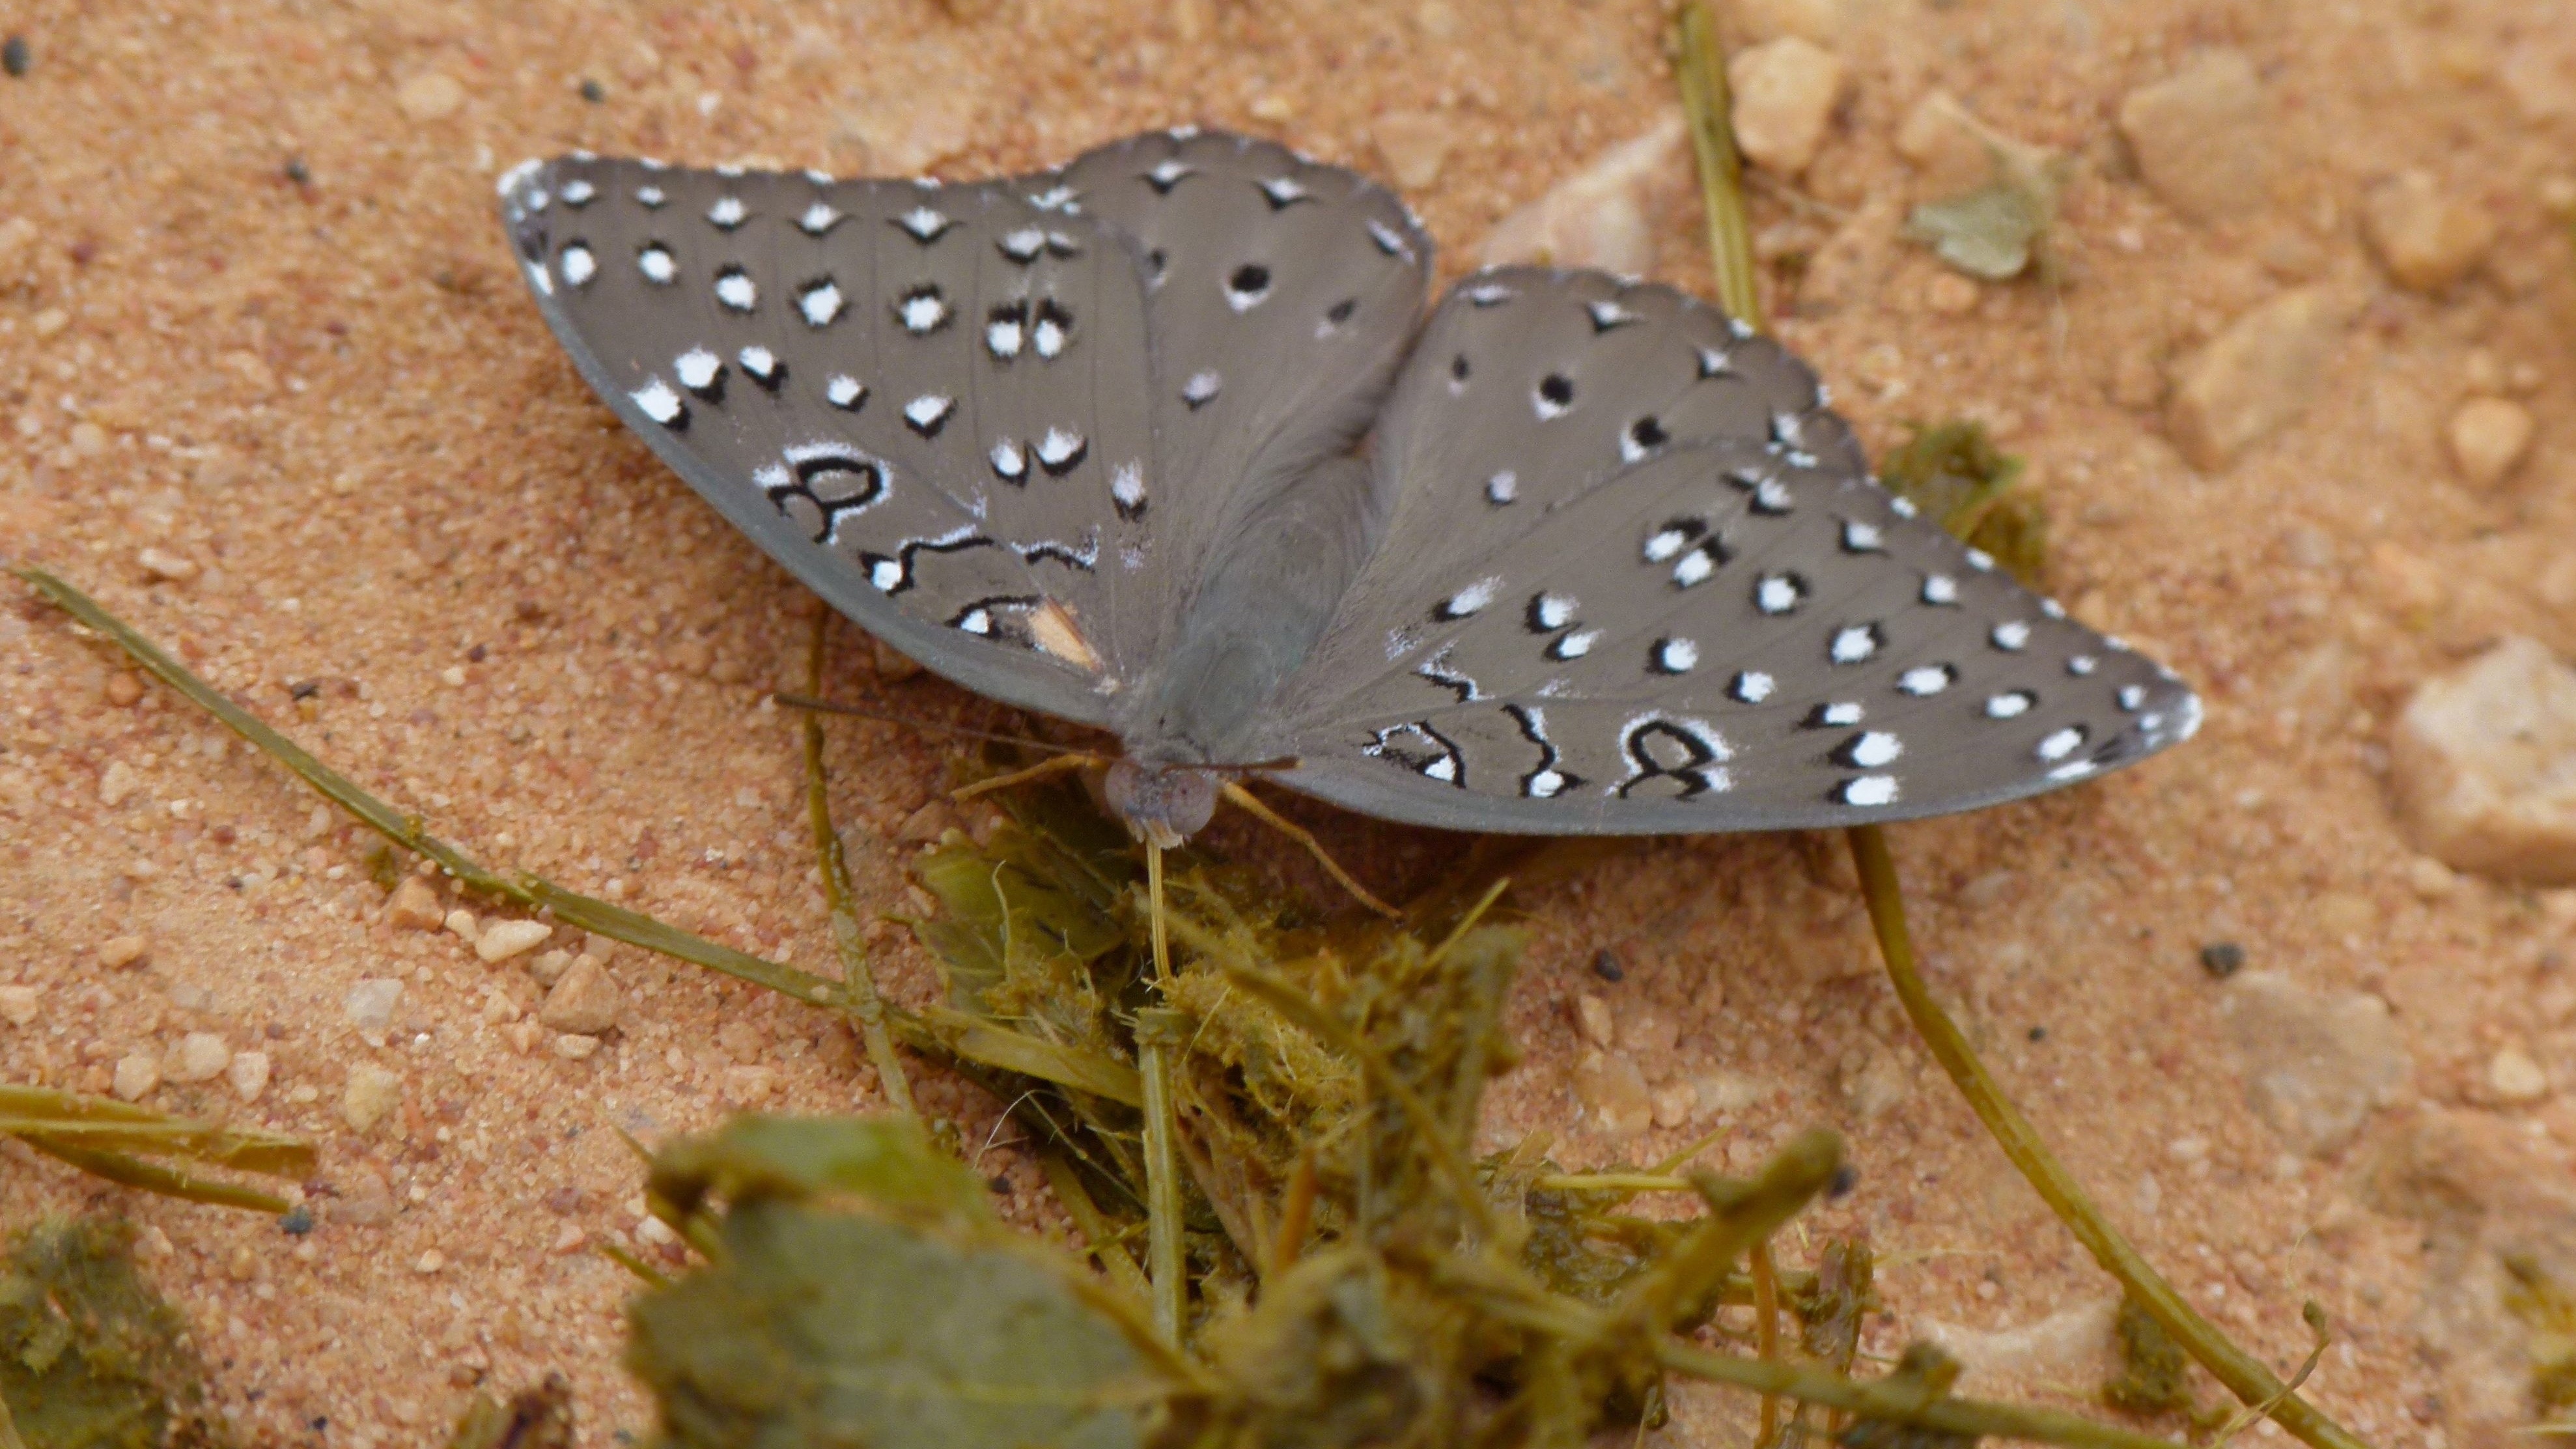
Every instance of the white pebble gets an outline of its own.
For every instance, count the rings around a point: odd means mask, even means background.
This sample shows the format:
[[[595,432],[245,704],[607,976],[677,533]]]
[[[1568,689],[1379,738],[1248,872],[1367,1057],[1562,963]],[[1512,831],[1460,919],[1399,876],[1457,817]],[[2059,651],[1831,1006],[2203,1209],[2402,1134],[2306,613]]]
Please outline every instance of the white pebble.
[[[116,1097],[129,1102],[137,1101],[156,1090],[162,1081],[161,1065],[157,1057],[136,1053],[120,1058],[113,1068],[112,1089]]]
[[[273,1062],[266,1052],[249,1051],[234,1054],[227,1072],[228,1080],[236,1095],[245,1102],[255,1102],[262,1096],[271,1079]]]
[[[518,919],[497,921],[484,928],[475,939],[476,955],[486,963],[496,963],[528,952],[548,939],[553,929],[542,922]]]
[[[344,998],[344,1011],[347,1021],[365,1037],[380,1040],[388,1029],[404,988],[401,980],[394,978],[366,978],[353,985]]]
[[[165,1066],[165,1073],[170,1080],[185,1083],[195,1083],[208,1081],[223,1073],[231,1063],[233,1055],[226,1041],[217,1033],[198,1031],[186,1034],[170,1054]]]

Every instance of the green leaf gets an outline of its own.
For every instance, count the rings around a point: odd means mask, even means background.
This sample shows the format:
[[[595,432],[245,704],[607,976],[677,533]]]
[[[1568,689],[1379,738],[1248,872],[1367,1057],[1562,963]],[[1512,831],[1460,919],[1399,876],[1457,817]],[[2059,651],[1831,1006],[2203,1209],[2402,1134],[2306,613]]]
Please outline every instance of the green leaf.
[[[206,1446],[223,1442],[202,1412],[202,1367],[187,1346],[185,1320],[142,1281],[132,1264],[132,1228],[118,1220],[90,1219],[74,1223],[48,1219],[22,1235],[0,1270],[0,1417],[29,1446],[79,1446],[83,1449],[138,1449],[167,1445]]]
[[[2029,186],[2002,180],[1956,198],[1917,206],[1905,224],[1908,235],[1932,245],[1937,256],[1959,270],[1984,279],[1999,281],[2019,276],[2031,263],[2035,246],[2048,227],[2050,216],[2046,199]]]
[[[770,1199],[800,1200],[845,1193],[889,1212],[971,1223],[988,1223],[992,1217],[986,1186],[957,1161],[933,1147],[918,1120],[909,1117],[815,1118],[746,1115],[733,1118],[717,1131],[679,1140],[654,1156],[649,1191],[688,1217],[712,1194],[735,1208]]]
[[[1147,1410],[1164,1388],[1117,1321],[1078,1295],[1066,1275],[1007,1245],[954,1241],[887,1221],[764,1199],[735,1209],[725,1220],[720,1262],[634,1304],[629,1364],[661,1401],[666,1439],[676,1449],[860,1446],[875,1449],[1130,1449],[1143,1443]]]

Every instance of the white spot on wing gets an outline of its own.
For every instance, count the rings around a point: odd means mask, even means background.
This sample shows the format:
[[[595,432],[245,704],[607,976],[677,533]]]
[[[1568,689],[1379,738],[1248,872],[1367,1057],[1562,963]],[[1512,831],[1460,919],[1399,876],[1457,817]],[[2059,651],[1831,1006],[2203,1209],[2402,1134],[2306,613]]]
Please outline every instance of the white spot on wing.
[[[828,279],[808,287],[799,295],[799,308],[809,326],[821,327],[833,321],[841,312],[844,298],[837,286]]]
[[[1887,806],[1898,799],[1898,781],[1892,776],[1884,775],[1861,776],[1844,782],[1839,788],[1840,803],[1865,808]]]
[[[1502,582],[1499,576],[1489,576],[1473,583],[1453,594],[1440,607],[1441,618],[1458,619],[1472,616],[1490,605]]]
[[[669,386],[658,379],[653,379],[644,387],[631,393],[630,397],[642,412],[652,421],[666,425],[674,421],[684,409],[681,399]]]
[[[713,385],[722,367],[721,359],[705,348],[694,348],[676,358],[674,364],[675,374],[683,386],[693,391],[703,391]]]
[[[736,270],[721,274],[715,284],[715,295],[722,304],[735,311],[748,312],[757,305],[757,286],[746,273]]]

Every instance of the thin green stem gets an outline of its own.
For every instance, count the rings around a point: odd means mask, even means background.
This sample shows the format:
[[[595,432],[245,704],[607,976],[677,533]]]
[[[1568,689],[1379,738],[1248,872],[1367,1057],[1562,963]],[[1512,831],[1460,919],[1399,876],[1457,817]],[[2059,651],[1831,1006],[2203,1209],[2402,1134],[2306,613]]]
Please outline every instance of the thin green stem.
[[[1167,1009],[1139,1011],[1136,1034],[1143,1089],[1143,1139],[1148,1219],[1148,1270],[1155,1327],[1171,1345],[1180,1346],[1186,1325],[1187,1288],[1182,1234],[1183,1214],[1171,1056],[1178,1025]],[[1163,849],[1158,844],[1147,841],[1148,897],[1154,976],[1158,992],[1167,993],[1172,982],[1165,908]]]
[[[842,840],[831,818],[825,756],[825,738],[819,713],[808,711],[801,722],[810,824],[828,909],[829,927],[843,973],[843,1007],[862,1038],[888,1102],[898,1113],[917,1115],[907,1075],[887,1025],[885,1005],[877,990],[857,919]],[[831,611],[818,608],[809,646],[807,688],[811,694],[821,695]]]
[[[1676,21],[1676,69],[1698,168],[1710,234],[1718,299],[1727,312],[1759,331],[1764,325],[1742,186],[1742,162],[1731,127],[1731,96],[1713,8],[1706,0],[1691,0],[1680,8]]]
[[[418,817],[402,814],[327,766],[187,670],[150,641],[68,583],[40,569],[20,565],[11,571],[82,624],[118,645],[146,671],[208,713],[392,844],[431,860],[467,887],[551,913],[561,923],[682,960],[816,1005],[833,1005],[840,1000],[840,988],[823,977],[727,947],[525,873],[502,874],[488,869],[422,829]]]
[[[2167,1333],[2245,1404],[2272,1404],[2272,1418],[2314,1449],[2363,1449],[2363,1442],[2288,1390],[2276,1376],[2197,1313],[2113,1227],[1986,1070],[1955,1023],[1933,999],[1918,972],[1894,862],[1879,826],[1860,826],[1849,831],[1850,845],[1890,980],[1919,1034],[2003,1151],[2088,1252]]]

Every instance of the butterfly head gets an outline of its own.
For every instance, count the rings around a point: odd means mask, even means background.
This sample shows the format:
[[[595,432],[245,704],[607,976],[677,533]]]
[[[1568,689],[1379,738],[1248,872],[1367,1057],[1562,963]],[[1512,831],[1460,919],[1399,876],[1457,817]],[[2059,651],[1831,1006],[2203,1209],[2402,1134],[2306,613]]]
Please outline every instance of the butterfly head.
[[[1164,849],[1177,848],[1209,823],[1224,784],[1221,774],[1194,766],[1157,764],[1124,756],[1111,764],[1103,787],[1109,804],[1135,836]]]

